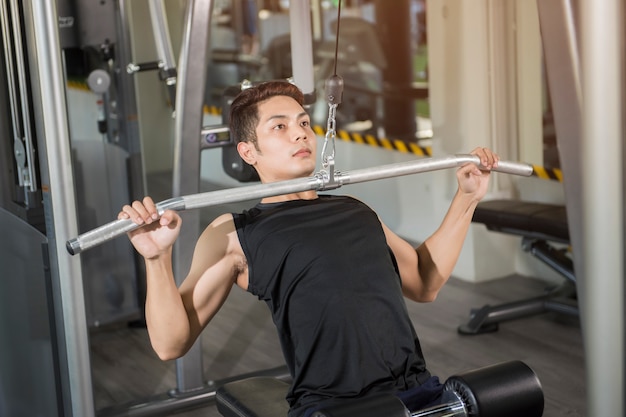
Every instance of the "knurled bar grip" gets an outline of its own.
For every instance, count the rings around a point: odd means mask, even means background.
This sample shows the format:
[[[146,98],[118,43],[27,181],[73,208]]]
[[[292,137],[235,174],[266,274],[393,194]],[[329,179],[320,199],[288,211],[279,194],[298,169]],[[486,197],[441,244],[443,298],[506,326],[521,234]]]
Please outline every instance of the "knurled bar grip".
[[[160,216],[167,210],[181,211],[201,208],[292,193],[312,190],[321,191],[338,188],[343,185],[433,171],[457,167],[470,163],[480,166],[479,157],[469,154],[458,154],[453,156],[437,158],[428,158],[356,170],[346,173],[336,173],[333,177],[335,181],[329,181],[325,171],[321,171],[312,177],[233,188],[172,198],[156,204],[157,210]],[[128,218],[111,222],[82,234],[77,237],[66,242],[66,248],[70,254],[74,255],[141,227]],[[503,161],[499,161],[494,171],[504,173],[523,176],[530,176],[533,172],[533,166],[526,163]]]

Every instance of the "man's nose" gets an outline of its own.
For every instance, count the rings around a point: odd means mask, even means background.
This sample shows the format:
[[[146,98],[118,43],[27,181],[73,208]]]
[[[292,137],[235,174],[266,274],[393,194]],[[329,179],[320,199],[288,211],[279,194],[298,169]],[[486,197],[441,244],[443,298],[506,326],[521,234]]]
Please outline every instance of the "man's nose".
[[[310,139],[309,135],[310,133],[309,131],[306,127],[302,126],[298,126],[296,131],[295,138],[297,140],[306,140]]]

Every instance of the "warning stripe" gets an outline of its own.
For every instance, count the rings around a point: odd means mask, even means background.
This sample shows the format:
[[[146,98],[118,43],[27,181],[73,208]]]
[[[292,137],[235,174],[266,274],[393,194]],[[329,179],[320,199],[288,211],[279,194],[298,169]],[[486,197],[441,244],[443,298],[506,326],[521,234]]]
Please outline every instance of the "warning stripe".
[[[71,79],[67,81],[67,86],[74,89],[78,90],[89,91],[89,88],[86,82],[78,80],[71,80]]]
[[[370,134],[363,135],[357,132],[348,132],[344,130],[337,130],[337,138],[347,142],[353,142],[359,144],[363,144],[374,147],[378,147],[390,150],[398,151],[404,153],[412,153],[421,156],[432,156],[432,152],[430,147],[421,146],[415,143],[408,143],[404,141],[396,139],[378,138]],[[324,136],[325,132],[324,128],[320,126],[313,126],[313,129],[316,134],[320,136]]]
[[[563,183],[563,178],[562,171],[557,168],[547,168],[535,165],[533,165],[533,173],[532,175],[542,179],[551,180],[555,180]]]
[[[408,143],[404,141],[396,139],[381,138],[377,138],[369,134],[363,135],[356,132],[351,133],[344,130],[337,130],[337,138],[348,142],[352,142],[401,152],[414,154],[423,157],[432,157],[432,147],[421,146],[413,142]],[[562,171],[559,169],[553,169],[542,167],[537,165],[533,165],[533,171],[532,175],[539,178],[549,180],[563,181]],[[325,136],[325,129],[320,126],[313,126],[313,131],[320,136]]]
[[[422,146],[412,142],[408,143],[404,141],[396,139],[378,138],[370,134],[363,135],[357,132],[350,132],[343,130],[337,130],[337,138],[347,142],[351,142],[400,152],[414,154],[421,157],[432,157],[432,147]],[[533,171],[532,176],[547,180],[563,181],[562,170],[555,168],[547,168],[533,164]],[[220,107],[212,105],[204,105],[204,114],[221,115],[222,112]],[[88,90],[87,84],[79,81],[68,81],[68,87],[76,89]],[[320,136],[325,136],[325,129],[321,126],[316,125],[312,127],[315,133]]]
[[[408,143],[404,141],[396,139],[378,138],[370,134],[363,135],[357,132],[349,132],[341,129],[337,131],[337,138],[347,142],[351,142],[406,153],[410,153],[422,157],[432,157],[432,151],[431,147],[421,146],[413,142]],[[551,169],[543,167],[534,164],[532,176],[547,180],[555,180],[561,182],[563,181],[561,169]],[[216,115],[221,114],[221,109],[215,106],[205,106],[205,113]],[[318,136],[325,136],[326,132],[325,128],[318,125],[311,126]]]
[[[221,112],[221,108],[218,107],[213,105],[205,105],[203,110],[205,114],[216,115],[221,115],[222,111]]]

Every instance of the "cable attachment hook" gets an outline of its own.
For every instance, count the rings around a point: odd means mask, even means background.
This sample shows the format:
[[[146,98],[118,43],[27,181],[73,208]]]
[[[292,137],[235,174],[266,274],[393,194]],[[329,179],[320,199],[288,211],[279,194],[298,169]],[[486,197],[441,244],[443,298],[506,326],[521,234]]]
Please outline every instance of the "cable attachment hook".
[[[338,106],[341,102],[343,93],[343,79],[339,76],[335,74],[326,80],[325,87],[329,109],[329,114],[324,142],[322,150],[322,166],[326,169],[329,165],[329,158],[334,160],[335,152],[336,124],[336,111]],[[328,146],[329,139],[332,143],[332,150],[329,151]]]
[[[335,118],[337,105],[329,104],[329,114],[322,152],[322,164],[323,168],[328,168],[329,159],[334,159],[335,153],[336,124]],[[332,144],[332,148],[330,151],[328,148],[329,140]]]

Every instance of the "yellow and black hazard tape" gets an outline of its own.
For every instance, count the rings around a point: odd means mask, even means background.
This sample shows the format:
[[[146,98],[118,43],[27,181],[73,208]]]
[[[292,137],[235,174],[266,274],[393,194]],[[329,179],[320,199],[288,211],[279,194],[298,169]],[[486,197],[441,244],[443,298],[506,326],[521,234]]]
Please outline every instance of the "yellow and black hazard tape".
[[[421,146],[414,143],[408,143],[404,141],[396,139],[378,138],[370,134],[363,135],[356,132],[349,132],[339,129],[336,137],[345,141],[368,145],[370,146],[383,148],[389,150],[393,150],[405,153],[412,153],[421,156],[432,156],[432,151],[430,147]],[[317,126],[313,126],[313,129],[317,135],[324,136],[325,132],[324,128]]]
[[[90,91],[88,85],[84,80],[68,79],[67,84],[68,88],[71,88],[77,90]]]
[[[424,157],[432,157],[432,147],[423,146],[413,143],[408,143],[404,141],[396,139],[378,138],[368,134],[362,135],[358,133],[350,132],[343,130],[338,130],[337,137],[345,141],[357,143],[406,153],[410,153]],[[562,170],[555,168],[547,168],[537,165],[533,165],[533,171],[532,176],[547,180],[563,181]],[[325,136],[325,129],[319,126],[313,126],[313,129],[317,135]]]
[[[345,141],[368,145],[375,147],[380,147],[389,150],[393,150],[405,153],[412,153],[421,156],[432,156],[432,151],[430,147],[426,147],[411,143],[395,139],[379,138],[369,134],[361,135],[360,133],[350,132],[343,130],[337,130],[337,137]],[[213,115],[221,115],[221,109],[216,106],[207,106],[203,109],[205,113]],[[325,136],[325,129],[320,126],[313,126],[313,129],[317,135]]]
[[[427,146],[421,146],[417,144],[396,139],[378,138],[370,134],[362,134],[354,132],[350,132],[339,129],[336,137],[347,142],[352,142],[385,149],[397,151],[404,153],[411,153],[423,157],[432,157],[432,148]],[[555,168],[547,168],[537,165],[533,165],[533,171],[532,175],[541,179],[563,182],[562,170]],[[216,106],[205,106],[205,113],[216,115],[221,115],[221,109]],[[326,131],[324,127],[315,125],[313,129],[316,134],[320,136],[325,136]]]
[[[551,180],[555,180],[563,183],[563,178],[562,171],[557,168],[547,168],[536,165],[533,165],[533,173],[532,175],[542,179]]]
[[[204,108],[204,113],[207,114],[214,115],[218,115],[218,116],[222,114],[222,111],[220,107],[213,105],[205,105]]]
[[[348,142],[352,142],[385,149],[397,151],[404,153],[411,153],[423,157],[432,157],[432,151],[431,147],[425,146],[421,146],[415,143],[408,143],[404,141],[396,139],[378,138],[370,134],[362,134],[355,132],[349,132],[341,129],[337,131],[337,138]],[[562,172],[560,169],[542,167],[534,164],[532,176],[547,180],[563,181]],[[212,105],[204,105],[204,114],[221,115],[222,111],[220,107]],[[68,81],[68,87],[79,89],[88,89],[86,83],[75,81]],[[326,131],[322,126],[313,126],[313,129],[317,135],[324,136]]]

